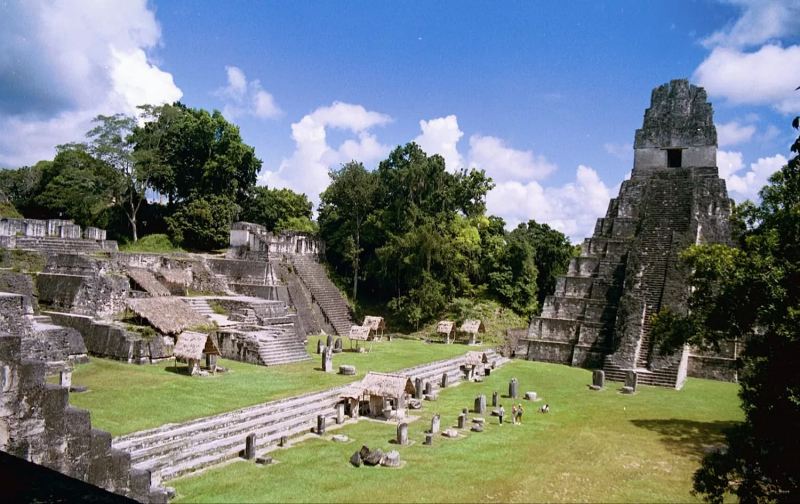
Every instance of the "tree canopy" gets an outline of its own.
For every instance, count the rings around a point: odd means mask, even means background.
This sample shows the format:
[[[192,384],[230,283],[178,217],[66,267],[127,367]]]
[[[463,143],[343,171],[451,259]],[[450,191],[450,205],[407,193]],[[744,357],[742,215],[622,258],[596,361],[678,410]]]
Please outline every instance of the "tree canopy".
[[[437,155],[429,156],[415,143],[395,148],[373,173],[354,161],[330,172],[331,183],[322,195],[319,210],[320,233],[326,244],[326,255],[335,272],[345,279],[355,301],[361,295],[387,304],[401,322],[414,326],[438,316],[454,298],[489,294],[497,298],[521,314],[530,315],[538,310],[537,257],[541,257],[545,278],[553,274],[550,270],[558,259],[547,259],[547,252],[563,261],[557,266],[563,270],[572,254],[572,248],[564,235],[545,227],[537,234],[527,228],[539,230],[539,225],[533,221],[508,234],[501,218],[486,216],[485,198],[494,183],[480,170],[447,171],[443,157]],[[565,246],[561,253],[555,250],[559,246]]]

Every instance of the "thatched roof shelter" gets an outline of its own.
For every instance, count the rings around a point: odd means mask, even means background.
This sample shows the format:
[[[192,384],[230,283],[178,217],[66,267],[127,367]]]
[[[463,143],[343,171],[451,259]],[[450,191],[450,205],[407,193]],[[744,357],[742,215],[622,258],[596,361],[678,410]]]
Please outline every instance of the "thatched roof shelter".
[[[166,296],[155,298],[131,298],[127,300],[128,307],[138,316],[144,319],[162,334],[178,334],[190,327],[208,324],[208,320],[196,312],[186,303],[177,297]]]
[[[369,337],[370,332],[370,328],[366,326],[360,326],[354,325],[350,327],[349,335],[349,339],[357,341],[367,341]]]
[[[160,277],[162,277],[166,283],[183,286],[189,286],[192,281],[192,275],[191,271],[171,268],[161,268],[158,273]]]
[[[204,354],[213,355],[221,355],[214,340],[209,334],[197,332],[185,331],[178,336],[173,353],[176,358],[190,360],[200,360]]]
[[[465,364],[469,366],[479,366],[484,364],[488,364],[489,360],[485,352],[475,351],[469,351],[465,356]]]
[[[438,322],[436,329],[436,334],[442,334],[449,335],[454,332],[455,324],[451,321],[443,320]]]
[[[129,278],[145,291],[154,296],[169,296],[170,294],[169,290],[162,284],[158,281],[153,273],[145,269],[139,268],[128,268],[126,273]]]
[[[472,334],[485,333],[485,326],[481,320],[473,319],[466,319],[464,321],[459,329],[460,332]]]
[[[369,372],[360,383],[361,390],[364,395],[369,395],[386,397],[391,398],[399,398],[407,394],[413,394],[415,390],[412,380],[406,376],[392,374],[373,372]]]
[[[383,317],[377,316],[365,316],[364,320],[362,325],[366,327],[373,331],[377,331],[379,330],[383,331],[387,328]]]

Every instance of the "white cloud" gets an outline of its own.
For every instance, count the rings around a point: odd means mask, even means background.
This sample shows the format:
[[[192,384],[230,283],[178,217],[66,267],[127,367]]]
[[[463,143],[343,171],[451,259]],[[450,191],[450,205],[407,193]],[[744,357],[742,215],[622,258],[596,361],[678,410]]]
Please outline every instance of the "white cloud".
[[[456,115],[449,115],[445,117],[432,119],[427,121],[423,120],[419,122],[422,133],[414,140],[428,155],[437,154],[441,155],[445,160],[445,166],[449,171],[454,172],[464,167],[463,159],[458,150],[457,145],[463,133],[459,128]]]
[[[317,204],[319,195],[329,183],[328,170],[355,159],[368,166],[382,159],[388,154],[390,147],[380,143],[370,129],[387,124],[391,119],[388,115],[367,110],[363,106],[339,102],[334,102],[331,106],[321,107],[291,125],[292,135],[296,148],[291,156],[283,159],[277,170],[272,171],[263,169],[259,177],[259,182],[274,187],[289,187],[296,191],[305,193],[313,203]],[[328,144],[326,131],[329,127],[351,132],[355,137],[344,141],[337,147],[332,147]]]
[[[96,114],[134,113],[136,105],[147,103],[157,104],[177,100],[183,95],[168,72],[161,70],[146,53],[161,43],[161,32],[154,15],[144,0],[125,2],[101,2],[31,1],[7,5],[0,20],[0,131],[5,132],[0,139],[0,165],[17,166],[53,156],[55,144],[82,139]]]
[[[731,25],[714,33],[702,42],[707,47],[723,46],[736,47],[743,47],[756,45],[782,37],[796,35],[800,30],[800,4],[795,0],[730,0],[729,3],[739,6],[743,11],[740,17]]]
[[[528,182],[510,181],[498,183],[494,189],[487,194],[487,207],[489,212],[504,218],[509,227],[514,227],[519,223],[531,219],[548,224],[569,236],[573,243],[579,243],[583,238],[591,235],[597,218],[605,215],[609,201],[616,190],[606,185],[600,178],[595,170],[590,167],[579,165],[576,171],[575,180],[561,186],[545,187],[532,180]]]
[[[695,71],[694,80],[700,85],[706,88],[712,96],[720,96],[735,104],[770,105],[784,113],[792,113],[800,111],[800,94],[794,90],[800,80],[800,46],[796,45],[785,48],[778,45],[766,45],[754,52],[743,52],[737,49],[719,47],[714,49]]]
[[[737,172],[744,167],[742,152],[737,152],[721,150],[717,150],[717,164],[720,178],[727,180],[732,174]]]
[[[736,121],[730,121],[732,122],[717,124],[716,127],[718,138],[718,145],[721,147],[736,145],[741,143],[750,141],[756,130],[755,126],[751,125],[743,125]]]
[[[470,165],[484,170],[497,182],[512,180],[523,180],[542,179],[557,169],[556,165],[550,162],[543,155],[536,155],[530,150],[518,150],[511,148],[500,138],[490,136],[472,135],[469,140],[470,146],[469,157]]]
[[[728,190],[732,197],[738,201],[742,201],[746,199],[756,200],[758,197],[758,193],[762,187],[766,185],[770,176],[787,164],[788,160],[780,153],[770,157],[759,158],[755,163],[751,163],[748,171],[739,176],[738,172],[744,167],[741,166],[725,177]]]
[[[603,147],[606,152],[611,155],[623,161],[633,161],[633,144],[625,144],[605,143]]]
[[[259,118],[268,119],[279,117],[282,113],[273,96],[262,87],[259,79],[248,81],[246,76],[240,68],[233,66],[227,66],[226,70],[228,85],[217,90],[216,94],[224,100],[223,114],[226,118],[231,119],[245,115],[251,115]]]

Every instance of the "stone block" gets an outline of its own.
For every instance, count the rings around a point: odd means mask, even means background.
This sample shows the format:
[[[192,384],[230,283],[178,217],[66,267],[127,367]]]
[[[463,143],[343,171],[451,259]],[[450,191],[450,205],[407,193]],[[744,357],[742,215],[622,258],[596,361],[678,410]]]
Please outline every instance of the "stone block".
[[[356,370],[355,366],[349,365],[340,365],[339,368],[339,374],[350,376],[352,376],[356,375]]]
[[[244,457],[247,460],[253,460],[256,455],[256,433],[251,433],[247,435],[245,442]]]
[[[381,462],[381,465],[388,467],[400,467],[400,454],[395,450],[393,450],[387,453],[386,453]]]

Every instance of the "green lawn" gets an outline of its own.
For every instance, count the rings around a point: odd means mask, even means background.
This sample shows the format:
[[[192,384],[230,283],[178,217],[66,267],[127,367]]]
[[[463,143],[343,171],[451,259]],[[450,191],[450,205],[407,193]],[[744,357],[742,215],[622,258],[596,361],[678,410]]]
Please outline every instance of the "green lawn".
[[[373,343],[370,353],[345,352],[333,355],[334,368],[343,363],[357,366],[358,375],[353,377],[321,372],[319,356],[314,353],[318,337],[311,337],[307,346],[314,359],[305,362],[271,367],[264,367],[226,360],[219,362],[223,366],[229,368],[230,372],[211,377],[191,377],[183,373],[174,373],[172,361],[153,365],[133,365],[116,361],[92,357],[89,364],[78,366],[73,376],[73,384],[87,386],[89,391],[69,396],[71,404],[91,411],[93,426],[118,435],[223,412],[280,398],[331,387],[359,379],[368,371],[392,371],[431,361],[453,357],[469,350],[465,345],[427,344],[412,340]],[[350,346],[345,339],[345,350]]]
[[[444,391],[438,403],[426,403],[420,419],[409,426],[410,446],[398,447],[388,442],[395,436],[396,424],[364,420],[339,430],[354,440],[342,445],[323,439],[313,439],[272,454],[280,463],[265,467],[241,461],[168,483],[176,487],[180,502],[402,502],[654,501],[667,502],[697,501],[690,493],[691,477],[705,449],[721,441],[720,429],[742,419],[736,384],[690,379],[682,391],[645,386],[634,396],[618,394],[616,382],[600,393],[587,390],[591,377],[587,370],[514,360],[480,384],[466,383]],[[484,433],[468,433],[464,439],[450,440],[437,436],[432,447],[421,444],[432,413],[442,413],[442,428],[454,424],[462,407],[472,407],[475,395],[485,393],[490,400],[493,389],[503,394],[512,375],[520,379],[521,391],[536,390],[552,407],[548,416],[533,412],[542,403],[526,403],[524,426],[498,425],[493,417]],[[400,469],[351,467],[347,460],[362,444],[386,450],[398,449],[406,465]],[[505,400],[506,411],[511,411],[511,401]]]

